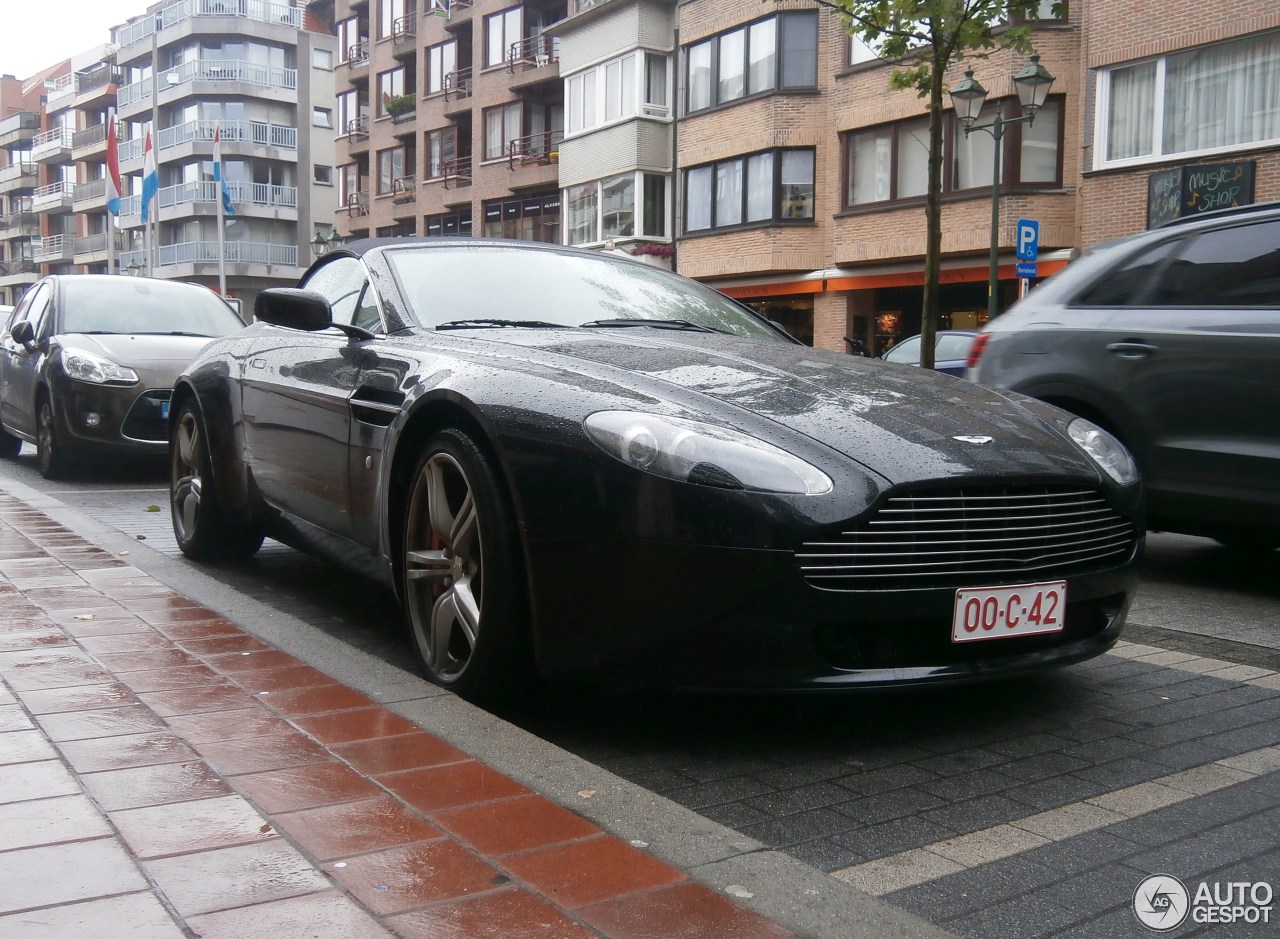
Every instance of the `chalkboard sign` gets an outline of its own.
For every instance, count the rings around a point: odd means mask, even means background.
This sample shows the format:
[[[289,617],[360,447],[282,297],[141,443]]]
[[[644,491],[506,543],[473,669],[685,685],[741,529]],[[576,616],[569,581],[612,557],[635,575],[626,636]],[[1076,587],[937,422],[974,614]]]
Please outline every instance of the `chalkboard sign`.
[[[1226,163],[1202,164],[1174,168],[1152,174],[1148,181],[1148,229],[1177,218],[1235,206],[1250,204],[1254,201],[1254,181],[1256,164],[1253,160]]]

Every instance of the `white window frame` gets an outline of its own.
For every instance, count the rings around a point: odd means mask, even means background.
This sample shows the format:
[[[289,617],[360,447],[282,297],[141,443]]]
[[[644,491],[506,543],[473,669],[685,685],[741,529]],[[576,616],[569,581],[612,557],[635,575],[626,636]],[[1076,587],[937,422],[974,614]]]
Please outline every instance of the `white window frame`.
[[[642,116],[647,117],[669,118],[671,92],[670,55],[642,49],[636,49],[566,78],[564,91],[566,136],[571,136]],[[659,59],[664,69],[664,103],[648,101],[649,78],[650,63]],[[611,71],[615,69],[616,73],[611,80]],[[610,107],[615,112],[610,117]]]
[[[572,246],[604,246],[607,242],[618,239],[650,241],[669,238],[671,221],[672,177],[668,174],[637,170],[629,173],[616,174],[590,182],[565,188],[562,193],[563,218],[561,227],[563,243]],[[633,203],[631,209],[631,232],[627,234],[605,234],[605,187],[630,178]],[[569,212],[571,193],[577,190],[594,187],[596,217],[592,227],[594,236],[591,240],[577,241],[572,240],[572,228]],[[662,215],[666,230],[661,234],[644,234],[649,227],[644,211],[645,199],[645,181],[647,176],[659,176],[664,178]]]

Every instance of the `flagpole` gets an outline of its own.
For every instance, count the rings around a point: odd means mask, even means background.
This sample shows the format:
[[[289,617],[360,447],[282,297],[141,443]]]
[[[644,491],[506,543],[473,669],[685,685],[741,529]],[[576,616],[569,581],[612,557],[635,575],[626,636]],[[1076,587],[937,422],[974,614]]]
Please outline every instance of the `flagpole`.
[[[107,260],[106,273],[110,275],[116,273],[115,266],[113,211],[112,213],[109,203],[105,219],[106,220]],[[109,137],[115,135],[115,108],[109,108],[106,126],[106,132]],[[108,185],[113,185],[111,178],[112,174],[112,167],[110,161],[110,154],[113,143],[108,140],[108,164],[106,170]],[[114,197],[119,198],[121,194],[117,191]],[[108,203],[111,198],[109,194]]]
[[[222,190],[224,185],[222,177],[220,137],[220,122],[215,119],[214,142],[214,157],[215,201],[217,205],[217,221],[219,269],[219,294],[225,299],[227,295],[226,288],[225,224],[225,212],[223,194]]]
[[[158,173],[159,155],[159,109],[158,105],[159,77],[158,33],[161,27],[161,14],[156,14],[153,24],[152,41],[152,91],[151,124],[155,161]],[[154,226],[154,237],[148,241],[147,256],[147,268],[148,276],[154,276],[154,267],[158,258],[152,258],[153,249],[158,255],[159,245],[159,195],[157,190],[154,205],[150,214],[151,221],[147,227]]]

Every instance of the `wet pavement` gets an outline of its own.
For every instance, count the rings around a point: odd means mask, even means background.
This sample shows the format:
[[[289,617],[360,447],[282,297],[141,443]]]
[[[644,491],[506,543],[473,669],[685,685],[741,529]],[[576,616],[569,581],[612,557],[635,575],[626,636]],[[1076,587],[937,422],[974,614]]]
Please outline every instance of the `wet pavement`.
[[[105,550],[10,493],[0,498],[0,936],[285,937],[312,935],[438,937],[782,937],[794,932],[736,902],[750,890],[713,887],[486,764],[387,706],[272,645],[129,564],[126,550]],[[443,698],[426,685],[420,703]]]

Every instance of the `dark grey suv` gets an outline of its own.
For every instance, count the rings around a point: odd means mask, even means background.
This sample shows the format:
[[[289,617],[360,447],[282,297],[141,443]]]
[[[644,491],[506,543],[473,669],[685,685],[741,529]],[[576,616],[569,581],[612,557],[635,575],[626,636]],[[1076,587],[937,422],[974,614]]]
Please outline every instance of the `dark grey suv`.
[[[1109,428],[1133,451],[1145,480],[1151,529],[1206,535],[1232,546],[1269,549],[1280,545],[1280,203],[1267,203],[1188,218],[1091,250],[988,325],[971,352],[967,377],[988,386],[1020,392],[1057,405]]]

